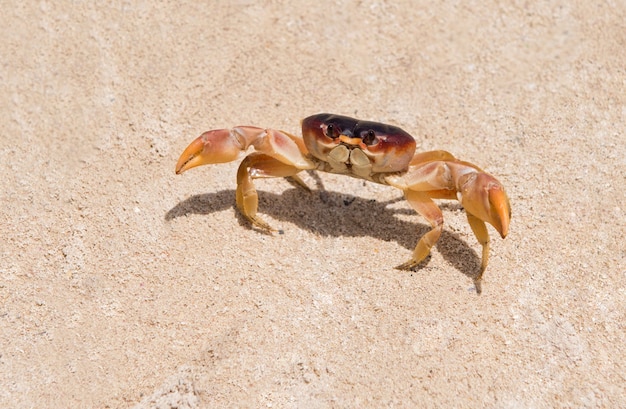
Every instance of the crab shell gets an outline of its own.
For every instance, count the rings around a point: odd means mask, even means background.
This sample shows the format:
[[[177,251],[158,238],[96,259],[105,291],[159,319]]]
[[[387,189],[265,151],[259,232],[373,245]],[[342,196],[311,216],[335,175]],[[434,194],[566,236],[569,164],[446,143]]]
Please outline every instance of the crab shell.
[[[321,161],[330,163],[334,168],[330,170],[339,173],[355,173],[355,175],[368,178],[365,170],[359,173],[359,168],[366,168],[370,173],[388,173],[406,171],[416,151],[416,141],[412,136],[400,128],[390,125],[369,121],[364,121],[339,115],[323,113],[310,116],[302,120],[303,141],[309,153]],[[352,168],[352,172],[342,172],[343,168],[340,164],[344,164],[348,169]]]

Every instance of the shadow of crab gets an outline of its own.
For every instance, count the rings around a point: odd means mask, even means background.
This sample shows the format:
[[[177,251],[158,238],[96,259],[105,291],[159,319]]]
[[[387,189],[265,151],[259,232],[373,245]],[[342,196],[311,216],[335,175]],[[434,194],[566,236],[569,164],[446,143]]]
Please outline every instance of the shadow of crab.
[[[391,207],[391,204],[403,201],[403,197],[385,202],[367,199],[341,193],[323,190],[307,191],[300,188],[291,188],[280,194],[259,191],[259,212],[261,216],[267,215],[275,219],[295,224],[299,227],[323,236],[338,237],[371,237],[384,241],[394,241],[412,252],[419,238],[431,229],[429,225],[404,220],[408,218],[419,220],[420,216],[408,207]],[[480,266],[480,257],[470,246],[456,234],[446,230],[444,224],[444,229],[436,247],[445,260],[465,275],[473,279],[478,273]],[[224,190],[219,192],[194,195],[176,205],[166,213],[165,220],[170,221],[179,217],[191,214],[205,215],[235,207],[235,190]],[[444,212],[462,209],[458,203],[440,202],[440,206]],[[237,211],[239,223],[249,228],[253,228],[249,222]],[[414,269],[419,270],[429,263],[430,256]],[[410,256],[410,252],[397,260],[398,264]],[[280,228],[279,224],[269,221],[276,228]],[[374,220],[377,228],[371,228]]]

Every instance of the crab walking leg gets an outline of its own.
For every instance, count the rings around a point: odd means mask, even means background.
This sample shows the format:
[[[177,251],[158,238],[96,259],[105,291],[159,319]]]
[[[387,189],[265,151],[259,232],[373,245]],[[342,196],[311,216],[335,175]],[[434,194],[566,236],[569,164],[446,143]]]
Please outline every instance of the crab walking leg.
[[[438,160],[430,161],[428,160],[443,158],[449,158],[454,156],[444,151],[434,151],[415,155],[426,161],[410,167],[408,172],[404,175],[398,176],[390,176],[385,179],[386,183],[403,190],[407,200],[414,210],[428,221],[432,225],[432,230],[424,235],[417,243],[412,259],[396,268],[403,269],[411,269],[425,259],[440,237],[443,227],[443,214],[432,198],[454,198],[454,192],[451,187],[450,169],[446,166],[447,162]]]
[[[256,215],[258,206],[258,197],[252,179],[262,177],[294,177],[297,182],[304,185],[303,181],[294,176],[301,170],[315,169],[316,165],[305,157],[306,149],[302,139],[282,131],[248,126],[241,126],[230,129],[220,129],[205,132],[188,146],[181,155],[176,166],[176,173],[180,174],[192,168],[207,164],[223,163],[235,160],[252,145],[257,152],[251,154],[242,161],[237,174],[237,180],[238,186],[236,196],[237,205],[242,214],[256,226],[267,231],[272,231],[271,227]]]
[[[477,292],[481,294],[481,281],[489,261],[490,241],[486,223],[490,223],[500,234],[502,238],[507,237],[511,214],[509,200],[501,184],[492,176],[483,172],[464,173],[457,180],[458,199],[466,210],[468,222],[475,236],[482,247],[482,258],[480,270],[474,280]],[[468,165],[461,162],[454,165],[466,170]],[[460,173],[456,168],[454,173]]]
[[[483,274],[488,264],[490,247],[490,240],[488,231],[486,225],[486,223],[470,213],[467,213],[468,222],[474,234],[478,241],[482,246],[482,258],[480,271],[474,279],[475,286],[478,293],[482,292],[480,284],[482,279]]]
[[[421,237],[417,244],[411,259],[397,267],[399,269],[407,270],[416,266],[427,257],[431,249],[438,240],[442,232],[443,226],[443,216],[441,210],[432,199],[430,199],[427,192],[421,192],[410,190],[404,190],[405,196],[411,207],[423,217],[431,224],[432,229]]]
[[[274,229],[257,215],[258,205],[258,195],[253,183],[253,179],[259,178],[280,177],[294,177],[302,170],[294,166],[284,163],[268,155],[260,153],[252,153],[245,158],[240,165],[237,172],[237,182],[236,199],[237,207],[246,218],[255,226],[266,231],[274,231]]]
[[[475,279],[478,293],[480,290],[480,282],[489,260],[489,235],[485,223],[493,225],[503,238],[507,236],[510,219],[510,207],[508,198],[501,184],[492,176],[470,163],[457,160],[450,154],[444,151],[434,151],[416,154],[407,173],[403,175],[386,177],[386,182],[403,190],[407,199],[413,208],[430,222],[434,228],[418,242],[412,260],[398,267],[404,269],[412,268],[424,259],[441,234],[442,224],[439,220],[441,216],[441,212],[431,199],[458,199],[466,210],[467,218],[475,236],[482,247],[482,255],[481,268]]]

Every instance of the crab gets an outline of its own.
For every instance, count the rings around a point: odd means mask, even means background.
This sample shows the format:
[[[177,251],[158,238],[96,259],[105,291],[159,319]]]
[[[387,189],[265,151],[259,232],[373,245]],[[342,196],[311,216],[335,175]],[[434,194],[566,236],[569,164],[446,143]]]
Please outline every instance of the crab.
[[[396,268],[409,271],[425,260],[442,233],[443,225],[443,213],[432,199],[457,199],[465,209],[469,225],[482,248],[481,268],[473,278],[477,292],[481,293],[481,281],[489,259],[489,234],[485,223],[491,224],[503,238],[507,237],[511,215],[509,200],[501,183],[494,177],[473,164],[458,159],[446,151],[416,152],[416,141],[411,135],[396,126],[327,113],[321,113],[302,119],[302,137],[279,130],[245,126],[207,131],[192,142],[181,155],[176,166],[176,175],[201,165],[231,162],[237,159],[251,146],[256,150],[244,158],[237,171],[236,203],[239,210],[254,226],[269,233],[275,230],[257,214],[258,195],[253,182],[256,178],[289,177],[305,186],[297,174],[304,170],[315,170],[350,176],[400,189],[411,207],[431,224],[431,229],[420,238],[410,259]]]

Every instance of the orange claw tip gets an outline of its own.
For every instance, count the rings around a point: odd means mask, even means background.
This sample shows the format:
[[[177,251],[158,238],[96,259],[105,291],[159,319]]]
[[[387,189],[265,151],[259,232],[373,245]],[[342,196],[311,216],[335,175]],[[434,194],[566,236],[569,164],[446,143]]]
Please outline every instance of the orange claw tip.
[[[489,194],[489,198],[494,216],[493,224],[500,234],[503,239],[508,235],[509,223],[510,225],[511,211],[510,204],[507,196],[502,187],[498,186],[490,189]]]
[[[187,147],[183,152],[179,158],[175,170],[176,174],[180,174],[187,170],[205,163],[202,155],[205,145],[202,135],[196,139],[190,144]]]
[[[233,132],[227,129],[219,129],[205,132],[191,143],[184,151],[181,155],[176,166],[176,173],[179,174],[194,167],[209,164],[223,163],[230,162],[238,158],[240,153],[250,144],[241,143],[240,138],[244,138],[252,134],[251,138],[255,137],[256,128],[247,129],[245,128],[235,128]]]

